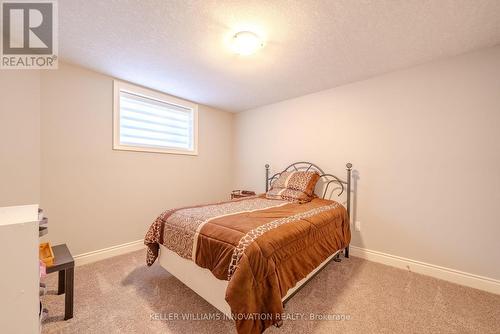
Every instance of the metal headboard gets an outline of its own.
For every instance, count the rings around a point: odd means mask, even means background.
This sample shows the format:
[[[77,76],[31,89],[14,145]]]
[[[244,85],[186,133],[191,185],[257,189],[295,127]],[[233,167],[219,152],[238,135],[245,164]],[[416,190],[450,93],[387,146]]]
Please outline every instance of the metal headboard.
[[[351,181],[352,163],[347,163],[346,165],[347,177],[345,181],[332,174],[326,173],[319,167],[316,164],[308,162],[295,162],[287,167],[283,170],[269,177],[270,171],[270,164],[265,164],[266,174],[266,192],[268,191],[274,181],[277,180],[281,173],[288,171],[314,171],[318,172],[320,176],[320,180],[323,180],[324,184],[324,188],[322,198],[327,196],[329,187],[332,183],[338,185],[339,189],[339,193],[336,195],[341,196],[346,190],[347,196],[346,207],[348,215],[351,216]]]

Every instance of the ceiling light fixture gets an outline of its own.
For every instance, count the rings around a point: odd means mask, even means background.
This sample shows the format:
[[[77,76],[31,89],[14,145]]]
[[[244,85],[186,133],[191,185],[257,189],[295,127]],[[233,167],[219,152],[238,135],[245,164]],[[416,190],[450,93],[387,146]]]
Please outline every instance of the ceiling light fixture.
[[[231,47],[233,51],[237,54],[245,56],[250,55],[256,52],[259,48],[263,47],[264,44],[257,34],[249,31],[240,31],[233,36],[231,43]]]

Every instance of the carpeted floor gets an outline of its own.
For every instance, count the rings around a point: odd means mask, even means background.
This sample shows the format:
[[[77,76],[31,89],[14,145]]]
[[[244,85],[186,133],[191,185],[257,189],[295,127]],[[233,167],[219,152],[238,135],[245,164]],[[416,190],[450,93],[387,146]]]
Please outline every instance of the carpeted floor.
[[[461,286],[413,273],[352,257],[339,263],[331,263],[288,303],[285,310],[289,318],[281,328],[270,328],[265,332],[270,334],[289,333],[479,333],[500,333],[500,296]],[[48,294],[41,299],[49,310],[49,318],[44,322],[43,333],[211,333],[237,333],[231,320],[167,320],[168,316],[184,313],[201,318],[211,314],[217,314],[217,310],[172,276],[157,264],[150,268],[145,266],[145,251],[140,251],[75,268],[75,318],[63,322],[64,295],[56,296],[57,274],[47,276]],[[151,320],[151,314],[161,313],[161,320]],[[310,320],[311,313],[322,320]]]

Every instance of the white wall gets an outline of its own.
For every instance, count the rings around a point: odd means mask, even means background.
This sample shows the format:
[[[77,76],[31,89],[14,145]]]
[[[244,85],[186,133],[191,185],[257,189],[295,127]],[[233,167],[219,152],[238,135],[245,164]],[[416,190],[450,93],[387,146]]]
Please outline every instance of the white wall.
[[[58,71],[3,71],[0,75],[0,206],[40,202],[50,217],[50,239],[53,243],[66,242],[78,254],[141,239],[152,220],[166,208],[226,198],[232,186],[263,191],[263,164],[270,163],[276,170],[295,160],[311,160],[328,170],[344,176],[344,164],[350,160],[358,173],[355,218],[362,222],[362,231],[353,233],[353,245],[494,278],[500,279],[500,247],[496,237],[500,234],[500,171],[500,46],[478,52],[397,72],[234,115],[200,106],[200,155],[196,157],[119,151],[112,151],[112,78],[64,63]]]
[[[354,232],[352,244],[362,247],[492,278],[500,279],[500,213],[498,209],[500,196],[500,46],[478,52],[401,71],[240,113],[235,117],[235,187],[264,191],[264,163],[270,163],[275,171],[293,161],[308,160],[316,163],[327,171],[344,177],[345,163],[350,161],[359,175],[357,182],[355,219],[362,221],[361,232]]]
[[[40,194],[40,146],[39,142],[40,132],[40,94],[39,90],[40,80],[40,72],[31,70],[19,71],[2,70],[0,74],[0,207],[27,204],[35,204],[39,202]]]
[[[47,212],[49,219],[49,239],[54,243],[67,242],[74,255],[142,239],[153,220],[163,211],[169,208],[227,199],[231,190],[232,176],[232,114],[215,110],[199,105],[199,156],[192,156],[112,150],[112,78],[75,66],[62,63],[57,71],[43,71],[41,78],[41,205]]]

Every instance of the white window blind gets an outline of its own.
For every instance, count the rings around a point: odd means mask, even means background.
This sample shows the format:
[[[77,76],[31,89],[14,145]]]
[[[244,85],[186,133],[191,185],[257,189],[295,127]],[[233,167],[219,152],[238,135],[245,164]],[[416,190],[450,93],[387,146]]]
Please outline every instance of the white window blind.
[[[154,97],[145,96],[143,90],[139,94],[128,89],[119,89],[114,93],[120,95],[115,100],[119,105],[118,111],[119,115],[118,120],[118,139],[118,145],[115,144],[115,148],[170,153],[196,154],[195,129],[196,124],[195,115],[195,109],[190,106],[169,102],[167,94],[163,99],[158,99],[157,92]]]

